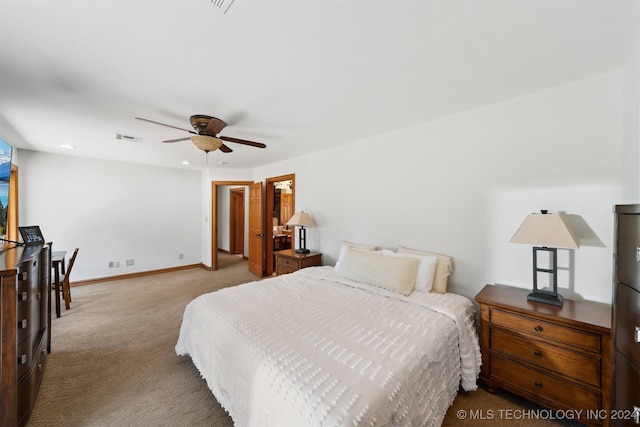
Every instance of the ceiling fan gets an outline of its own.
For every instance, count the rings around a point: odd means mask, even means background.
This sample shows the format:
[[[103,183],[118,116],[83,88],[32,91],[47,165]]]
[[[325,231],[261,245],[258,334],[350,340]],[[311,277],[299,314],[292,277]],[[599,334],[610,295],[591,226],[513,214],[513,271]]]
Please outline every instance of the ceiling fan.
[[[186,131],[194,136],[161,141],[165,143],[173,143],[187,140],[191,140],[196,147],[208,153],[217,149],[225,153],[229,153],[234,151],[222,142],[224,141],[232,142],[259,148],[266,148],[266,144],[227,136],[222,136],[218,134],[228,125],[222,120],[208,115],[191,115],[190,122],[195,131],[174,126],[139,117],[135,117],[135,119],[144,121],[176,129]]]

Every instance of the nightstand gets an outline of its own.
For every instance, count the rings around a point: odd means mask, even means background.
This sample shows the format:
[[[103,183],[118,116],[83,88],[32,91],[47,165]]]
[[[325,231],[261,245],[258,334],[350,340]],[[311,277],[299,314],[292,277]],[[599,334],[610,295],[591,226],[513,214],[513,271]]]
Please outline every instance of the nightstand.
[[[489,392],[496,392],[500,387],[548,408],[563,411],[571,410],[576,415],[582,410],[580,422],[589,425],[611,425],[612,340],[611,335],[611,305],[596,302],[565,300],[562,307],[527,300],[528,289],[490,285],[486,285],[474,299],[480,304],[482,365],[480,378]]]
[[[322,254],[313,252],[306,254],[301,254],[297,253],[292,249],[285,250],[274,252],[276,268],[275,267],[276,275],[279,275],[289,273],[296,271],[300,269],[312,266],[320,266]]]

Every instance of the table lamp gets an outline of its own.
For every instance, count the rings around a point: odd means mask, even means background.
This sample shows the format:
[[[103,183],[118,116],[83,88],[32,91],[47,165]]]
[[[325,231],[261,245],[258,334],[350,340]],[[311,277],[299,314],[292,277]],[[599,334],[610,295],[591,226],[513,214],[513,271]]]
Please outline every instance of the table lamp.
[[[299,226],[299,248],[295,250],[296,253],[305,254],[310,253],[310,250],[306,249],[306,231],[305,227],[312,227],[316,226],[316,225],[312,217],[307,213],[303,211],[295,213],[287,223],[288,226]]]
[[[563,297],[557,291],[557,248],[575,249],[579,247],[579,242],[567,225],[562,215],[558,213],[550,214],[546,210],[542,210],[540,214],[529,214],[509,242],[533,245],[533,291],[527,296],[528,300],[546,303],[558,306],[563,306]],[[538,289],[538,273],[545,273],[551,275],[551,290],[544,290]],[[551,253],[551,268],[538,268],[538,254],[542,251]]]

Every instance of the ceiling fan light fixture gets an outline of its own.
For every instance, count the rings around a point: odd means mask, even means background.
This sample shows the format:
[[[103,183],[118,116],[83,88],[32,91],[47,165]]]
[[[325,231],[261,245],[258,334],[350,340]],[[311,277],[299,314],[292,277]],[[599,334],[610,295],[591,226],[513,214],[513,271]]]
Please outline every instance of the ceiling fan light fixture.
[[[206,135],[195,135],[191,137],[191,139],[194,145],[201,150],[208,152],[217,150],[223,143],[221,140],[215,137]]]

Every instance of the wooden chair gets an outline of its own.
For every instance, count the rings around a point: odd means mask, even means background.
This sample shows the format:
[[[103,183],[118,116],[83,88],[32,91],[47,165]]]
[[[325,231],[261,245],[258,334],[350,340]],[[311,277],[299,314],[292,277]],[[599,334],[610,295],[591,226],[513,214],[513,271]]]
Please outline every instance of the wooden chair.
[[[65,303],[65,309],[70,309],[71,298],[70,289],[70,275],[76,258],[79,250],[80,249],[76,248],[73,253],[69,261],[68,266],[66,266],[66,271],[63,271],[60,277],[59,288],[54,282],[54,291],[61,293],[64,299]],[[56,303],[59,304],[59,295],[56,295]]]

